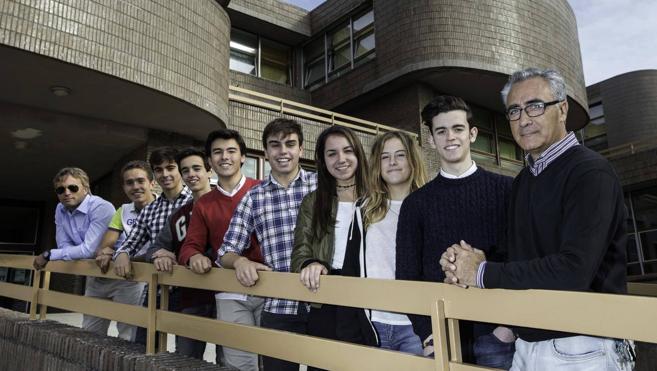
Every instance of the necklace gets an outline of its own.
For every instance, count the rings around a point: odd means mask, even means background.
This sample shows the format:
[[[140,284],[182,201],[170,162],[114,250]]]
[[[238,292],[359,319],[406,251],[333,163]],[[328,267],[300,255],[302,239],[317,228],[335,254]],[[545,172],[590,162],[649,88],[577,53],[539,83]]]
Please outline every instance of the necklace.
[[[341,185],[337,185],[336,183],[336,188],[341,189],[348,189],[355,186],[355,183],[352,184],[343,186]]]

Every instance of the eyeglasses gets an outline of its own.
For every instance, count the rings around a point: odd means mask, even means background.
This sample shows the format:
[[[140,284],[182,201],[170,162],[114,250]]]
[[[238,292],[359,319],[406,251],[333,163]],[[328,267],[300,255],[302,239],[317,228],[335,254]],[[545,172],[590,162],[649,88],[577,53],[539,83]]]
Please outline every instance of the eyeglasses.
[[[66,187],[62,186],[56,188],[55,190],[56,194],[60,195],[64,193],[66,190],[67,189],[72,193],[77,193],[79,190],[79,186],[75,185],[76,184],[71,184]]]
[[[543,102],[539,101],[530,103],[523,107],[516,106],[509,108],[506,112],[506,116],[509,121],[514,121],[519,120],[521,116],[521,112],[524,110],[528,117],[535,117],[540,116],[544,114],[546,108],[551,105],[558,104],[564,100],[555,100],[550,102]]]

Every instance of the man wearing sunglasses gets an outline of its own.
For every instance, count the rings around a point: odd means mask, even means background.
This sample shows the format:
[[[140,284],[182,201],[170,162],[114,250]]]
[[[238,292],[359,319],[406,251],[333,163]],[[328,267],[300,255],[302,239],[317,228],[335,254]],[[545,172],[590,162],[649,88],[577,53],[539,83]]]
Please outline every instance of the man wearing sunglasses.
[[[60,170],[53,179],[54,189],[59,201],[55,211],[56,239],[57,248],[45,251],[34,258],[33,265],[35,269],[43,269],[50,260],[73,260],[93,258],[96,250],[115,211],[113,205],[101,198],[90,193],[89,180],[88,175],[81,168],[67,167]]]
[[[574,134],[566,129],[568,107],[564,79],[556,71],[531,68],[513,73],[502,92],[507,116],[515,140],[527,154],[527,165],[514,180],[511,197],[506,262],[488,262],[483,252],[473,248],[465,241],[451,247],[441,256],[441,265],[446,273],[445,282],[489,288],[563,290],[622,294],[626,292],[626,236],[624,226],[626,214],[622,189],[615,173],[608,161],[595,152],[579,145]],[[516,349],[511,370],[632,370],[634,361],[633,345],[623,340],[583,336],[570,333],[515,327]]]

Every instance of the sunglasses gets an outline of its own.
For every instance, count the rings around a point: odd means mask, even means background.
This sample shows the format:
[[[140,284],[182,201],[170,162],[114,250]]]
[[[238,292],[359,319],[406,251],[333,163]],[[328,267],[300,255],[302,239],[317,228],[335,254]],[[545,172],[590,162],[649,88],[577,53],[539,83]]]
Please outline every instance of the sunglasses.
[[[61,186],[56,188],[55,190],[56,194],[60,195],[64,193],[67,188],[71,193],[77,193],[79,190],[79,186],[73,184],[71,185],[66,186],[68,187]]]

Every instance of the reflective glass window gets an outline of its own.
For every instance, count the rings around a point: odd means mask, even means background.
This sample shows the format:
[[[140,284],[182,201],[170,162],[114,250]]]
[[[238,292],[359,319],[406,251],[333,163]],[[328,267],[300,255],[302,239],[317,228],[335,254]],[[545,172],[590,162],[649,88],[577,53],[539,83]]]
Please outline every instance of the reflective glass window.
[[[232,29],[231,32],[229,69],[248,74],[256,75],[258,41],[257,36],[237,29]]]
[[[291,51],[289,47],[266,39],[261,39],[261,77],[266,79],[284,84],[290,84],[290,57]]]

